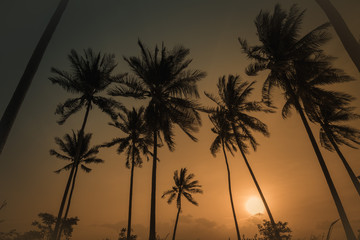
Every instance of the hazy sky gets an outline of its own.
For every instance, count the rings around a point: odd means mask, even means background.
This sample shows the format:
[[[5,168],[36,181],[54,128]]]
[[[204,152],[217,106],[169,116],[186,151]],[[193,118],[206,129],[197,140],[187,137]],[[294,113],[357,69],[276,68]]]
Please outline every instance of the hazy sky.
[[[53,115],[57,104],[72,96],[59,87],[52,85],[48,79],[52,66],[65,70],[69,69],[67,55],[71,49],[81,50],[92,46],[94,50],[116,54],[118,63],[117,72],[128,72],[129,68],[121,56],[139,56],[137,40],[141,39],[150,48],[162,42],[169,48],[180,44],[190,49],[193,61],[190,68],[207,71],[207,77],[200,82],[198,90],[216,93],[217,77],[229,74],[239,74],[248,81],[257,80],[253,99],[260,99],[260,88],[265,75],[250,78],[244,75],[244,69],[249,62],[242,53],[237,38],[245,38],[251,43],[256,43],[256,34],[253,22],[260,10],[272,10],[277,1],[286,9],[297,1],[290,0],[216,1],[205,0],[177,1],[71,0],[50,43],[21,109],[0,159],[0,201],[7,200],[8,206],[0,212],[0,218],[5,220],[0,226],[0,232],[16,228],[20,231],[28,231],[40,212],[57,213],[68,175],[67,171],[58,175],[52,172],[65,164],[49,155],[49,149],[56,148],[54,139],[79,128],[84,112],[78,113],[61,126],[56,123],[58,116]],[[276,221],[288,221],[295,239],[308,238],[312,234],[322,234],[326,232],[330,223],[338,218],[338,214],[308,138],[298,116],[294,113],[289,119],[283,120],[279,112],[274,114],[260,114],[256,116],[269,125],[270,138],[258,136],[260,146],[257,152],[251,152],[248,157]],[[199,203],[199,207],[184,203],[177,232],[177,239],[235,239],[235,231],[228,194],[225,163],[221,153],[215,158],[210,154],[209,147],[215,136],[211,132],[209,119],[203,114],[203,126],[196,135],[200,141],[193,143],[180,131],[176,132],[176,151],[170,152],[164,147],[159,150],[157,197],[157,231],[162,237],[171,234],[177,211],[175,205],[169,205],[160,197],[164,191],[171,187],[173,171],[186,166],[203,185],[204,195],[194,196]],[[121,227],[126,227],[128,208],[129,170],[125,168],[124,156],[117,155],[114,149],[102,150],[99,156],[107,162],[101,165],[94,165],[92,173],[79,172],[69,216],[78,216],[80,220],[74,231],[73,239],[101,240],[107,237],[115,240]],[[0,114],[2,114],[20,78],[34,48],[59,1],[38,0],[26,1],[0,1],[0,73]],[[229,158],[232,175],[234,200],[241,233],[249,237],[257,232],[256,224],[265,216],[252,216],[245,210],[245,203],[250,197],[259,195],[241,157],[239,154]],[[151,162],[145,161],[142,168],[135,170],[133,214],[133,228],[140,240],[148,237],[150,204]],[[322,152],[355,232],[360,228],[360,206],[358,196],[337,155],[321,148]],[[337,67],[342,68],[357,81],[334,86],[359,98],[360,90],[360,76],[332,29],[333,39],[325,46],[328,53],[339,58],[333,63]],[[107,124],[111,119],[97,110],[92,110],[85,130],[93,133],[92,144],[100,144],[117,136],[118,132]],[[332,0],[356,38],[360,39],[359,16],[360,2],[356,0]],[[299,7],[307,9],[303,26],[303,34],[328,20],[314,0],[298,1]],[[359,150],[341,148],[356,174],[360,175]],[[337,223],[333,233],[333,239],[345,239],[341,224]],[[140,104],[132,99],[117,99],[129,107]],[[280,108],[283,103],[281,92],[277,92],[276,103]],[[210,103],[202,93],[201,102],[206,105]],[[360,121],[353,121],[352,126],[360,127]],[[314,135],[318,136],[318,127],[313,126]],[[353,105],[359,109],[360,101],[356,100]]]

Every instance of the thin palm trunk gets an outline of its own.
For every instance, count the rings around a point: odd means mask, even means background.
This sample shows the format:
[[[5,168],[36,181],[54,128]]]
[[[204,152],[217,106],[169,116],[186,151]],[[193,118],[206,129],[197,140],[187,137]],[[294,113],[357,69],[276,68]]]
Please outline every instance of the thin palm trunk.
[[[356,66],[359,72],[360,72],[360,44],[358,43],[346,24],[343,18],[329,0],[315,0],[325,13],[333,26],[345,49],[352,60]]]
[[[73,193],[75,185],[77,173],[78,171],[78,164],[75,168],[74,177],[73,175],[71,190],[70,189],[70,194],[69,196],[67,205],[63,219],[65,221],[67,218],[71,203]],[[60,224],[59,229],[59,233],[57,239],[58,240],[60,240],[63,228],[63,224]]]
[[[347,240],[356,240],[355,234],[352,229],[346,214],[339,196],[326,165],[315,139],[304,113],[302,108],[294,92],[291,87],[290,83],[287,81],[285,82],[288,92],[290,93],[290,97],[294,99],[295,107],[299,113],[314,150],[321,168],[325,177],[327,183],[334,201],[336,206],[344,228],[346,234]]]
[[[174,227],[173,235],[172,240],[175,240],[176,231],[179,217],[179,215],[181,211],[181,205],[178,209],[177,215]]]
[[[68,181],[64,192],[60,207],[55,226],[52,238],[53,240],[57,240],[57,238],[59,234],[59,229],[61,222],[63,211],[67,197],[71,182],[72,177],[74,174],[75,168],[76,167],[72,167]],[[91,105],[90,101],[87,106],[84,118],[81,129],[80,130],[78,140],[78,144],[74,161],[74,166],[78,164],[80,156],[81,146],[82,145],[84,129],[86,124],[91,106]]]
[[[131,226],[132,208],[132,202],[133,186],[133,182],[135,159],[135,151],[134,153],[135,144],[133,140],[132,155],[132,164],[131,168],[130,183],[129,203],[128,221],[127,234],[127,240],[130,240],[131,234]]]
[[[150,229],[149,240],[156,240],[156,212],[155,214],[156,206],[156,178],[157,158],[157,133],[158,133],[155,129],[154,134],[154,147],[153,158],[152,177],[151,196],[151,203],[150,222]]]
[[[231,181],[230,170],[226,153],[225,149],[224,142],[222,142],[222,146],[223,152],[225,159],[227,169],[228,177],[228,185],[230,198],[232,210],[235,224],[237,235],[237,239],[240,240],[241,240],[238,224],[236,215],[234,207],[232,194],[231,185]]]
[[[332,133],[330,132],[328,128],[325,124],[321,124],[327,136],[335,150],[342,161],[342,162],[348,173],[360,197],[360,185],[359,181],[354,173],[352,169],[348,163],[340,150],[338,146],[334,140]]]
[[[46,49],[54,32],[69,1],[70,0],[61,0],[57,8],[49,22],[34,51],[29,61],[13,95],[1,119],[0,124],[0,156],[15,119],[27,92],[31,84],[33,78],[37,70]]]
[[[241,146],[240,141],[235,125],[232,122],[232,129],[235,136],[236,141],[239,149],[245,162],[248,169],[255,184],[261,198],[266,210],[269,217],[271,223],[275,232],[275,238],[279,240],[281,239],[274,220],[273,216],[267,203],[261,189],[253,172],[251,167],[243,150]]]

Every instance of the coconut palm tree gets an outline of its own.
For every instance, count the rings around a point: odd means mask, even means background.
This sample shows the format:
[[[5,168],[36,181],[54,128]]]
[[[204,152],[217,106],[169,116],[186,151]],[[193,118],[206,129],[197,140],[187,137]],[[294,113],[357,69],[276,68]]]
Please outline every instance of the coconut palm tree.
[[[347,217],[322,155],[311,130],[303,110],[296,96],[294,88],[296,80],[296,74],[295,63],[315,54],[323,52],[319,47],[330,39],[330,37],[326,30],[330,24],[324,24],[316,28],[300,38],[299,35],[301,24],[305,11],[300,11],[294,4],[288,12],[281,9],[280,5],[276,5],[273,14],[261,11],[255,21],[258,36],[261,43],[260,45],[249,47],[246,40],[240,39],[239,40],[243,50],[251,60],[255,61],[247,67],[246,71],[248,75],[255,75],[260,71],[266,69],[271,70],[264,83],[262,91],[264,100],[268,105],[272,104],[271,98],[271,94],[274,87],[279,87],[284,91],[284,95],[291,99],[295,108],[299,114],[310,140],[326,180],[343,224],[348,240],[355,240],[355,236]]]
[[[72,183],[70,193],[68,200],[67,207],[65,212],[64,219],[67,219],[68,214],[71,203],[73,193],[75,185],[78,169],[79,165],[84,172],[88,173],[93,170],[85,165],[95,163],[103,163],[104,161],[96,157],[96,155],[99,151],[97,146],[90,148],[90,142],[92,134],[86,134],[82,137],[82,141],[81,146],[79,146],[80,132],[76,134],[72,131],[72,135],[66,134],[63,138],[63,140],[57,137],[55,139],[56,144],[58,145],[62,153],[60,153],[53,149],[50,150],[50,154],[58,158],[63,160],[70,161],[70,163],[59,169],[54,172],[59,173],[65,170],[67,171],[75,168],[74,174],[71,180]],[[76,152],[79,147],[80,153],[79,160],[75,161]],[[60,239],[62,227],[61,225],[59,232],[58,240]],[[69,174],[69,179],[71,176]]]
[[[319,136],[321,145],[326,149],[330,151],[334,151],[335,150],[342,162],[350,177],[355,188],[360,196],[360,183],[351,167],[344,156],[340,150],[339,145],[345,145],[353,148],[357,148],[354,144],[360,145],[360,130],[346,125],[341,124],[343,122],[360,118],[360,115],[353,113],[353,108],[349,107],[345,107],[337,108],[335,106],[326,104],[327,105],[320,105],[316,110],[315,116],[312,116],[313,121],[317,122],[320,126],[320,132]]]
[[[111,125],[121,130],[127,136],[115,138],[110,142],[103,145],[103,146],[110,147],[118,144],[117,152],[120,154],[125,153],[126,155],[126,167],[130,168],[131,165],[130,183],[129,204],[128,220],[127,235],[127,239],[131,239],[131,229],[132,207],[133,183],[134,174],[134,170],[135,166],[141,167],[142,161],[141,154],[146,155],[151,153],[148,148],[152,143],[152,139],[150,135],[147,127],[144,120],[144,107],[140,107],[137,111],[134,107],[130,112],[127,108],[123,108],[121,113],[118,114],[120,121],[114,121]]]
[[[330,0],[315,0],[325,13],[330,21],[335,30],[345,49],[357,68],[360,73],[360,44],[356,40],[354,36],[351,32],[341,15],[333,5]]]
[[[175,185],[173,186],[171,190],[167,190],[167,191],[163,193],[162,198],[169,196],[168,200],[167,201],[169,205],[176,197],[176,205],[178,210],[174,227],[173,235],[172,240],[175,240],[176,231],[180,212],[181,212],[182,204],[181,200],[183,196],[184,197],[191,203],[197,206],[198,206],[198,203],[193,199],[192,194],[197,193],[203,193],[202,189],[201,188],[202,186],[198,184],[198,180],[194,180],[192,179],[196,176],[193,174],[188,174],[187,176],[187,168],[181,168],[180,173],[176,170],[173,177]]]
[[[59,114],[61,117],[58,123],[63,124],[70,116],[84,108],[86,109],[83,121],[79,133],[79,146],[82,146],[82,138],[89,113],[93,105],[95,105],[101,110],[109,115],[115,120],[117,116],[115,110],[117,108],[122,108],[122,105],[113,99],[108,97],[104,97],[100,95],[110,84],[122,78],[124,75],[113,76],[112,73],[116,65],[115,60],[115,56],[111,54],[94,53],[92,49],[84,50],[84,56],[79,56],[75,50],[71,50],[71,52],[68,56],[71,67],[71,72],[62,71],[56,68],[52,68],[51,71],[54,75],[48,79],[54,84],[59,85],[67,91],[73,93],[81,95],[75,98],[71,98],[58,105],[55,114]],[[71,175],[65,189],[58,214],[58,219],[54,231],[53,240],[57,239],[57,235],[59,231],[59,226],[71,182],[72,177],[76,168],[72,167],[70,174]],[[78,149],[75,158],[75,162],[77,162],[80,155],[80,149]]]
[[[320,142],[322,146],[331,151],[335,149],[343,163],[360,197],[360,184],[350,166],[341,152],[338,146],[344,144],[356,148],[348,140],[356,144],[360,144],[360,131],[354,128],[342,125],[337,125],[336,122],[355,119],[359,118],[359,115],[352,113],[353,109],[347,106],[353,98],[350,95],[339,92],[326,90],[322,87],[330,84],[347,82],[354,79],[347,75],[343,71],[332,67],[330,61],[332,58],[321,54],[317,54],[311,58],[295,62],[294,66],[296,71],[296,77],[293,82],[293,88],[296,96],[304,108],[304,110],[311,121],[319,124],[321,128],[320,131]],[[287,100],[283,108],[282,114],[285,119],[290,114],[290,108],[294,106],[292,99],[287,96]]]
[[[247,145],[244,139],[249,142],[253,149],[256,150],[258,143],[254,137],[252,131],[255,131],[261,133],[265,136],[269,136],[268,128],[264,123],[255,117],[248,115],[248,112],[272,112],[271,110],[264,107],[261,103],[253,101],[248,101],[247,99],[251,94],[254,89],[253,86],[256,82],[254,81],[250,83],[241,80],[239,76],[229,75],[227,79],[225,76],[220,77],[217,85],[218,91],[218,97],[205,92],[207,97],[208,97],[220,107],[225,115],[226,118],[230,125],[240,152],[243,158],[253,180],[259,193],[271,222],[276,230],[276,225],[273,216],[267,203],[253,171],[246,156]],[[276,238],[280,239],[278,232]]]
[[[13,95],[1,119],[0,124],[0,156],[15,119],[27,92],[31,84],[33,78],[35,74],[43,56],[48,44],[49,43],[56,28],[69,1],[70,0],[61,0],[56,10],[51,18],[32,55],[29,61]]]
[[[175,125],[179,126],[183,132],[194,141],[198,140],[192,134],[197,131],[201,121],[200,116],[197,110],[199,106],[193,98],[198,98],[197,82],[206,76],[204,72],[197,70],[187,70],[191,60],[186,58],[189,54],[189,50],[181,46],[176,47],[169,51],[162,45],[161,50],[156,46],[153,53],[143,45],[139,39],[138,44],[141,50],[141,57],[135,57],[123,58],[129,65],[134,75],[127,77],[122,80],[120,85],[110,91],[111,95],[127,97],[132,97],[138,99],[148,99],[149,101],[144,114],[145,120],[149,128],[153,134],[153,157],[152,176],[150,226],[149,240],[156,240],[155,217],[156,187],[157,151],[159,143],[163,139],[172,152],[175,146],[174,139],[174,129]]]
[[[228,186],[230,199],[236,230],[238,240],[241,240],[241,236],[239,230],[237,219],[236,215],[232,196],[231,181],[230,170],[227,157],[226,150],[230,152],[233,156],[233,151],[237,150],[235,146],[236,142],[234,134],[232,131],[230,123],[226,120],[225,111],[223,111],[219,108],[217,108],[216,112],[212,113],[209,117],[214,127],[210,130],[217,135],[211,145],[210,150],[214,157],[221,147],[222,148],[224,156],[227,169],[228,181]]]

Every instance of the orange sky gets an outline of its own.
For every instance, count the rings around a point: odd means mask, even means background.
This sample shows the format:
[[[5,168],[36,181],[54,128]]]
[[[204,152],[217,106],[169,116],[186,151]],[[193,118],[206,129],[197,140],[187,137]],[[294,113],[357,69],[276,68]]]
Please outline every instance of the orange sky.
[[[260,88],[265,75],[251,78],[244,75],[244,69],[249,62],[241,52],[237,37],[245,38],[251,43],[257,42],[253,20],[261,9],[272,10],[277,1],[286,9],[295,1],[254,0],[251,4],[238,1],[213,1],[207,0],[167,2],[163,1],[125,1],[117,0],[89,1],[71,1],[50,43],[0,158],[0,200],[7,200],[8,206],[0,212],[0,218],[5,220],[0,226],[0,232],[16,228],[20,231],[30,230],[32,222],[40,212],[57,213],[68,173],[57,175],[51,172],[64,165],[62,161],[49,156],[49,149],[57,147],[53,139],[80,127],[83,112],[78,113],[61,126],[56,123],[57,118],[54,114],[56,105],[71,96],[48,80],[52,66],[62,69],[68,69],[67,55],[72,48],[80,50],[90,47],[97,51],[115,53],[119,62],[116,72],[128,72],[128,68],[121,56],[139,56],[137,41],[138,37],[151,48],[163,41],[168,48],[181,44],[190,49],[193,60],[191,68],[206,71],[208,76],[199,83],[199,90],[215,93],[217,78],[225,74],[239,74],[249,81],[258,80],[253,98],[260,99]],[[321,234],[326,232],[330,223],[339,217],[324,178],[299,118],[295,113],[288,120],[283,120],[280,113],[256,115],[269,126],[270,138],[258,136],[260,146],[257,152],[251,152],[248,157],[276,221],[288,221],[295,239],[309,238],[310,234]],[[235,231],[228,194],[225,163],[220,151],[215,159],[210,153],[209,148],[214,136],[211,132],[207,116],[202,114],[203,125],[197,135],[199,142],[194,143],[178,130],[176,136],[176,150],[170,153],[165,147],[159,150],[161,162],[158,166],[157,205],[157,232],[163,237],[172,232],[176,211],[175,205],[169,205],[160,197],[164,191],[171,187],[173,171],[186,166],[203,185],[204,195],[194,196],[199,203],[199,207],[184,203],[177,232],[177,239],[235,239]],[[69,215],[80,217],[80,223],[74,230],[73,239],[101,240],[107,237],[115,239],[121,227],[125,227],[127,219],[129,178],[130,171],[125,168],[124,157],[116,154],[115,149],[102,150],[99,156],[105,160],[105,164],[92,166],[93,170],[89,175],[80,171]],[[0,3],[1,54],[0,63],[0,114],[4,110],[34,48],[58,1],[34,0],[30,2],[8,1]],[[241,233],[251,238],[256,232],[256,224],[261,221],[262,216],[251,216],[244,208],[247,198],[259,195],[241,157],[239,154],[229,158],[232,176],[234,201]],[[133,214],[133,227],[140,240],[148,237],[150,201],[151,163],[144,162],[143,167],[135,170]],[[360,227],[360,208],[359,199],[342,165],[336,155],[321,149],[355,233]],[[328,53],[339,58],[333,63],[337,67],[342,68],[357,80],[335,87],[359,98],[360,88],[359,74],[332,29],[333,40],[325,46]],[[92,144],[100,144],[115,137],[117,132],[107,124],[111,119],[97,110],[92,110],[85,130],[93,133]],[[332,0],[344,18],[355,37],[360,38],[359,17],[360,2],[356,0]],[[325,15],[313,0],[299,1],[300,8],[307,8],[303,26],[303,33],[327,21]],[[360,174],[359,150],[341,148],[356,174]],[[341,223],[337,223],[333,233],[333,239],[344,239]],[[128,107],[140,104],[132,99],[119,99]],[[283,101],[281,93],[277,92],[276,103],[280,108]],[[201,102],[206,105],[211,103],[202,94]],[[351,126],[360,127],[360,121],[354,121]],[[359,109],[360,101],[356,100],[353,105]],[[317,138],[318,127],[312,126]]]

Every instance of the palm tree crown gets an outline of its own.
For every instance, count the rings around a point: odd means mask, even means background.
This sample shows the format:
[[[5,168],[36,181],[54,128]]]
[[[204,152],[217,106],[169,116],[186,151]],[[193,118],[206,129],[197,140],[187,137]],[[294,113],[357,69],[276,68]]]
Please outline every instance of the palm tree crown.
[[[236,143],[235,137],[230,124],[226,118],[225,112],[223,111],[218,107],[215,112],[214,112],[208,116],[213,125],[212,129],[211,130],[216,136],[210,147],[210,150],[213,156],[215,156],[217,152],[221,149],[223,144],[227,151],[228,150],[233,156],[233,152],[237,150],[235,145]]]
[[[187,169],[185,168],[181,168],[180,173],[176,170],[173,177],[175,185],[173,186],[171,190],[166,191],[162,196],[162,199],[169,195],[167,202],[170,204],[176,197],[176,202],[177,208],[181,208],[181,197],[183,196],[191,203],[197,206],[199,204],[193,199],[192,194],[195,193],[203,193],[202,188],[201,190],[201,185],[199,185],[197,180],[193,180],[193,179],[195,175],[193,174],[188,174],[187,176]]]
[[[94,53],[92,49],[84,50],[84,56],[79,56],[75,50],[71,50],[71,52],[68,56],[72,69],[71,72],[62,71],[56,68],[52,68],[51,72],[56,74],[48,79],[53,83],[57,84],[69,92],[82,95],[76,98],[70,98],[63,103],[58,105],[55,113],[61,115],[61,119],[57,123],[62,124],[66,121],[68,117],[82,109],[82,107],[87,106],[91,108],[92,104],[96,105],[104,112],[110,115],[114,120],[116,117],[115,108],[121,107],[121,104],[111,98],[100,96],[99,93],[103,92],[110,84],[122,78],[124,75],[113,76],[112,73],[116,65],[114,55],[108,54]]]
[[[62,154],[53,149],[50,150],[50,154],[60,159],[66,160],[72,162],[54,172],[59,173],[64,170],[70,170],[74,166],[76,153],[78,147],[79,141],[79,131],[77,135],[73,130],[72,135],[67,134],[61,139],[57,137],[55,139],[56,144],[57,144],[62,152]],[[99,151],[98,150],[98,146],[93,146],[95,147],[90,148],[90,142],[92,134],[84,134],[82,143],[80,147],[80,159],[77,164],[80,165],[81,169],[88,173],[93,170],[85,165],[93,163],[103,163],[104,160],[97,158],[96,155]]]
[[[358,119],[360,118],[360,115],[353,112],[354,108],[350,107],[335,108],[329,105],[323,105],[319,107],[317,120],[320,121],[321,126],[326,126],[330,130],[333,139],[337,145],[345,145],[353,148],[357,148],[356,145],[360,145],[360,130],[350,126],[342,124],[347,121]],[[334,149],[323,127],[321,127],[320,132],[320,141],[323,147],[324,147],[328,150],[333,151]]]
[[[132,159],[134,153],[134,162],[135,166],[141,166],[142,163],[141,154],[146,155],[151,154],[148,147],[152,145],[151,133],[148,129],[146,124],[144,120],[144,107],[140,107],[137,111],[134,107],[131,111],[123,107],[118,115],[119,120],[121,121],[115,120],[110,125],[114,126],[127,135],[124,137],[120,137],[114,138],[111,142],[101,145],[103,146],[110,147],[114,145],[118,145],[117,152],[120,154],[124,152],[126,153],[126,164],[127,168],[130,168]]]
[[[199,114],[196,110],[198,105],[195,101],[190,98],[199,96],[196,83],[205,76],[204,72],[197,70],[186,70],[192,60],[186,59],[190,50],[180,46],[168,51],[163,44],[160,50],[156,47],[153,54],[139,41],[138,43],[141,49],[141,57],[136,57],[124,58],[129,65],[135,76],[128,77],[121,81],[121,86],[118,86],[110,91],[111,95],[131,97],[139,99],[148,99],[150,100],[145,111],[145,119],[150,128],[157,131],[162,132],[164,139],[170,150],[174,149],[173,131],[174,125],[178,125],[192,140],[197,140],[191,133],[198,130],[198,127],[201,123]]]
[[[247,99],[251,94],[254,89],[253,86],[255,81],[249,83],[246,81],[242,81],[238,75],[229,75],[227,79],[225,76],[220,77],[217,85],[218,89],[218,97],[208,93],[204,94],[217,104],[221,111],[225,115],[223,120],[229,121],[230,125],[234,125],[234,134],[238,134],[239,139],[248,140],[255,151],[258,144],[251,131],[256,131],[261,133],[266,136],[269,136],[268,127],[261,120],[247,114],[249,112],[271,112],[271,110],[264,108],[262,103],[254,101],[248,101]],[[244,141],[241,141],[241,148],[245,153],[248,147]]]
[[[274,9],[273,14],[261,11],[255,20],[255,24],[259,40],[262,44],[249,47],[246,40],[239,38],[243,51],[250,59],[255,60],[246,69],[247,75],[256,75],[260,70],[269,69],[271,71],[264,83],[262,91],[263,95],[263,100],[271,105],[271,94],[273,87],[280,87],[287,92],[289,87],[284,78],[287,79],[293,70],[293,62],[303,59],[315,53],[320,53],[323,51],[318,47],[330,40],[330,36],[326,30],[330,25],[327,23],[321,25],[314,29],[300,39],[299,34],[305,11],[300,11],[297,5],[292,5],[288,13],[277,4]]]

